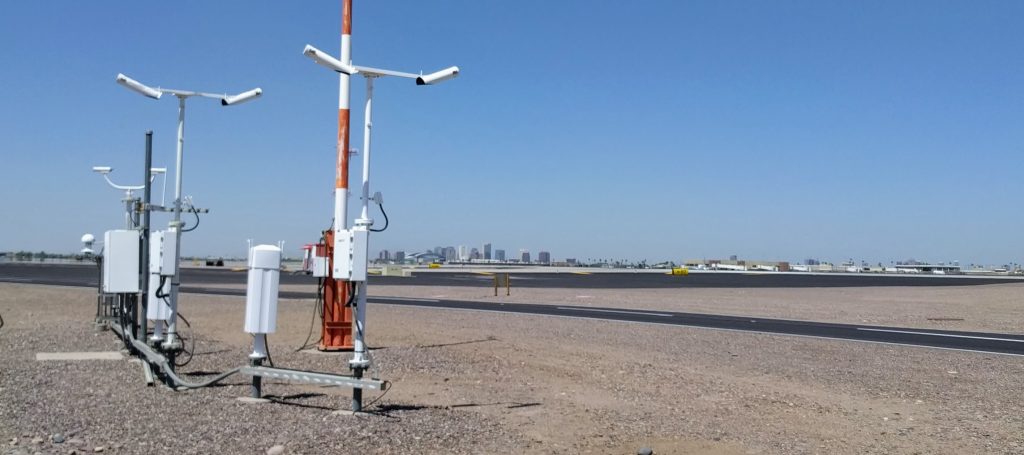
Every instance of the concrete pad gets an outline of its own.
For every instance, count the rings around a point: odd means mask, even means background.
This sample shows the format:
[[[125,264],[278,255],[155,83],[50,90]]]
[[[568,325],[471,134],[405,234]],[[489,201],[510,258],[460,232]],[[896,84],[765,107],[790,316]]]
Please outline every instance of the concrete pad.
[[[363,412],[357,412],[350,410],[336,410],[331,412],[332,415],[347,416],[354,416],[356,417],[367,416],[370,414]]]
[[[242,397],[237,397],[237,400],[243,403],[252,404],[258,404],[269,403],[271,400],[264,398]]]
[[[45,353],[36,353],[36,361],[69,361],[92,360],[122,360],[124,357],[120,351],[100,351],[98,352],[67,352]]]

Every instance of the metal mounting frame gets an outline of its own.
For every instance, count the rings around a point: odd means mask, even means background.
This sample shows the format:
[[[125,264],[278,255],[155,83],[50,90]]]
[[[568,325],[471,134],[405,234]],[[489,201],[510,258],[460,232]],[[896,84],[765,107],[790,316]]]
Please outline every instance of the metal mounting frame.
[[[255,376],[315,384],[348,387],[358,389],[383,390],[385,381],[369,378],[358,378],[347,376],[299,370],[286,369],[258,366],[248,366],[241,368],[240,373],[249,376]]]

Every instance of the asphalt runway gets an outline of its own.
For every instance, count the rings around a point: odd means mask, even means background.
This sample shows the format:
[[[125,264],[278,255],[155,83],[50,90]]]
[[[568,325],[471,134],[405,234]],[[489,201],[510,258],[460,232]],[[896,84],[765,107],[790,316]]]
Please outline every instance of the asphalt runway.
[[[664,273],[601,272],[589,273],[583,271],[575,273],[520,273],[510,270],[512,287],[537,288],[622,289],[705,288],[802,288],[898,286],[952,286],[1024,283],[1020,278],[924,275],[836,274],[741,272],[697,272],[684,276],[675,276]],[[98,282],[98,270],[94,264],[41,264],[13,263],[0,263],[0,282],[29,282],[40,284],[79,286],[96,286]],[[493,275],[471,272],[431,272],[414,272],[412,277],[369,276],[369,285],[400,285],[486,287],[493,283]],[[182,271],[181,281],[183,286],[215,284],[234,284],[245,286],[246,273],[223,268],[194,268],[184,267]],[[279,283],[290,285],[315,285],[317,279],[308,275],[283,272]]]
[[[579,318],[646,324],[655,324],[809,337],[892,344],[1024,356],[1024,336],[1019,335],[844,324],[691,313],[569,306],[387,297],[370,297],[370,303],[404,306]],[[0,282],[95,287],[97,280],[96,267],[55,265],[0,264]],[[201,284],[244,283],[245,273],[202,269],[184,269],[182,292],[244,296],[245,288],[207,288]],[[431,283],[470,282],[481,286],[479,278],[451,274],[424,274],[427,280],[413,283],[414,278],[373,277],[402,281],[406,284],[435,285]],[[967,284],[1022,283],[1012,279],[945,279],[941,277],[926,280],[937,280],[934,285]],[[571,282],[597,276],[593,274],[569,278],[560,276],[541,281],[549,286],[553,283]],[[314,283],[311,277],[282,274],[282,283],[289,276],[288,284]],[[281,298],[314,298],[314,292],[283,292]],[[599,277],[606,286],[625,277]],[[751,279],[742,274],[727,274],[741,283]],[[718,283],[715,287],[724,287],[722,281],[709,280],[702,283]],[[696,274],[685,277],[669,277],[681,280],[701,276]],[[203,281],[189,281],[192,276],[201,277]],[[638,279],[641,274],[623,274]],[[490,276],[479,276],[484,280],[492,280]],[[797,278],[814,279],[817,275]]]

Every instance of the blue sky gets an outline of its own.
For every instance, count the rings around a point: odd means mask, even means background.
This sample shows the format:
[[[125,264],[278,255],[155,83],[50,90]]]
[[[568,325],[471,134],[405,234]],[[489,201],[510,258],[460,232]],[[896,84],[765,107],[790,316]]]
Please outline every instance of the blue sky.
[[[736,255],[756,259],[958,260],[965,264],[1019,262],[1024,254],[1020,201],[1024,127],[1024,34],[1019,33],[1024,2],[675,2],[545,1],[373,2],[356,0],[353,39],[355,63],[414,72],[458,64],[463,74],[451,83],[419,88],[403,80],[380,80],[375,90],[373,188],[383,192],[392,226],[372,239],[371,249],[416,251],[435,246],[491,244],[507,250],[551,251],[553,257],[675,259]],[[199,99],[188,102],[183,192],[212,211],[182,244],[185,255],[242,255],[247,237],[263,243],[284,240],[293,249],[314,239],[330,223],[337,98],[337,76],[300,55],[305,43],[338,53],[339,2],[121,2],[9,2],[0,18],[0,119],[2,156],[0,250],[74,251],[81,233],[120,227],[119,195],[90,170],[91,165],[113,165],[115,182],[139,181],[145,129],[155,130],[155,163],[173,168],[176,102],[143,98],[113,83],[118,71],[154,86],[224,92],[263,87],[263,99],[232,108]],[[353,147],[361,146],[363,81],[353,79]],[[353,161],[353,187],[362,164]]]

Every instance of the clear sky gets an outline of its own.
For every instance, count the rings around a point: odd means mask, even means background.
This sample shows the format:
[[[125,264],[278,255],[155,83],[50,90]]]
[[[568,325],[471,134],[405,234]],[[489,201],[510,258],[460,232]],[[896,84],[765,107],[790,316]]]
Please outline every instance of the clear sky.
[[[727,1],[454,1],[424,2],[355,0],[353,53],[356,64],[416,72],[458,64],[463,70],[458,80],[422,88],[400,79],[376,82],[372,189],[382,191],[392,226],[371,240],[371,249],[418,251],[435,246],[492,244],[509,252],[549,250],[554,258],[621,258],[659,260],[736,255],[753,259],[960,260],[962,264],[1021,262],[1024,252],[1021,157],[1024,153],[1024,3],[1017,1],[954,2],[934,1]],[[153,86],[223,92],[263,87],[263,99],[226,109],[211,100],[191,99],[187,110],[184,191],[211,212],[183,242],[184,255],[242,255],[247,237],[263,243],[285,240],[290,251],[316,239],[331,220],[338,77],[300,55],[305,44],[339,52],[339,2],[191,1],[174,2],[7,2],[0,18],[0,158],[0,250],[76,251],[80,234],[121,227],[119,196],[89,167],[110,164],[115,182],[140,181],[145,129],[155,131],[155,164],[173,168],[177,102],[142,98],[114,83],[118,71]],[[361,146],[363,80],[353,78],[353,147]],[[362,166],[353,160],[353,187]]]

